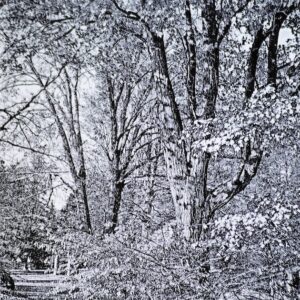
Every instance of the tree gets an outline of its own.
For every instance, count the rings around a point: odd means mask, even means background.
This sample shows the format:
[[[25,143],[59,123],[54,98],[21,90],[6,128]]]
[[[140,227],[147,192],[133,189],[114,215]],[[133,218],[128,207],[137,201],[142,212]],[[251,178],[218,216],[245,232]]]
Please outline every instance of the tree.
[[[107,113],[108,118],[97,119],[97,111],[95,118],[98,124],[94,127],[100,134],[99,139],[108,161],[111,179],[111,195],[112,211],[108,228],[105,230],[110,233],[115,231],[118,221],[123,191],[130,176],[147,163],[139,158],[145,150],[148,145],[152,143],[157,137],[153,131],[153,125],[149,118],[149,112],[151,108],[153,100],[151,97],[152,85],[148,82],[149,74],[138,73],[130,64],[120,67],[120,76],[113,76],[108,73],[101,73],[98,75],[106,78],[100,88],[107,90],[99,95],[104,98],[98,98],[96,106],[102,106],[101,116]],[[132,63],[134,67],[144,61],[140,60],[140,50],[137,50]],[[149,160],[153,160],[155,157],[150,156]],[[107,100],[103,104],[103,99]]]
[[[53,91],[49,90],[46,90],[45,84],[43,80],[44,76],[35,66],[34,60],[30,58],[29,66],[36,80],[38,85],[45,89],[45,99],[56,124],[60,138],[61,138],[65,156],[67,160],[68,166],[73,180],[74,188],[72,187],[74,194],[78,201],[79,206],[83,205],[83,207],[86,231],[92,234],[92,228],[87,191],[87,173],[85,161],[81,129],[79,93],[78,88],[80,77],[80,69],[68,67],[68,69],[63,64],[61,74],[59,70],[58,73],[60,76],[60,82]],[[51,78],[47,78],[46,82],[51,81]]]
[[[262,152],[260,139],[261,132],[256,133],[257,137],[248,140],[243,146],[242,162],[232,179],[228,180],[216,187],[209,186],[211,163],[211,152],[195,148],[198,139],[193,132],[185,133],[193,122],[202,122],[207,124],[206,136],[204,136],[208,143],[213,136],[214,127],[213,122],[217,115],[217,101],[219,97],[220,76],[225,77],[226,73],[220,75],[220,57],[224,58],[228,53],[222,49],[222,43],[230,34],[230,30],[233,20],[240,15],[245,16],[248,4],[252,1],[245,1],[222,6],[224,2],[206,1],[192,9],[201,11],[202,32],[197,41],[195,32],[196,28],[193,22],[191,5],[190,1],[185,1],[184,6],[178,4],[184,16],[175,15],[179,20],[176,28],[185,37],[182,42],[186,51],[186,59],[184,63],[186,71],[184,83],[171,80],[174,71],[170,62],[172,58],[167,56],[168,42],[173,47],[170,37],[166,38],[164,33],[169,29],[165,24],[156,24],[154,20],[145,17],[137,12],[124,8],[116,1],[112,1],[117,11],[124,17],[139,24],[148,33],[148,40],[151,47],[158,74],[157,81],[161,89],[161,102],[164,108],[164,126],[163,130],[164,142],[164,149],[168,174],[178,223],[183,229],[183,233],[186,238],[198,239],[205,234],[208,225],[218,210],[228,203],[238,194],[246,188],[256,174],[262,158]],[[251,98],[254,88],[259,49],[264,41],[270,34],[268,52],[267,83],[272,86],[276,86],[277,70],[277,44],[279,31],[285,19],[299,7],[295,1],[285,5],[259,4],[258,8],[263,11],[262,16],[267,19],[273,18],[273,26],[264,33],[261,27],[256,33],[248,61],[248,72],[245,76],[246,99]],[[182,86],[186,88],[185,98],[189,119],[184,118],[186,113],[178,99],[178,91]],[[163,6],[163,14],[160,10],[155,18],[162,20],[167,6]],[[202,67],[201,74],[197,69],[197,59],[201,61]],[[196,98],[197,83],[201,85],[198,89],[203,93]],[[185,22],[185,26],[181,29],[181,22]],[[202,47],[198,47],[201,41]]]

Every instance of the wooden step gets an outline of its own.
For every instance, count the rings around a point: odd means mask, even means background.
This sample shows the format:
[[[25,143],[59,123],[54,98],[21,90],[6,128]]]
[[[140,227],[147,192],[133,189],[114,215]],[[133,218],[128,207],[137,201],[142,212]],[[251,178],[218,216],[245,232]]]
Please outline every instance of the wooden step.
[[[11,291],[6,289],[0,289],[1,300],[4,299],[10,300],[12,296],[18,299],[45,300],[63,300],[68,299],[67,293],[68,289],[67,281],[69,277],[62,275],[45,274],[44,270],[25,271],[23,270],[14,270],[10,273],[15,282],[15,291]],[[58,287],[65,289],[65,293],[57,294],[53,291]]]
[[[21,270],[14,269],[10,270],[10,273],[13,274],[35,274],[39,275],[42,274],[46,274],[47,270]]]

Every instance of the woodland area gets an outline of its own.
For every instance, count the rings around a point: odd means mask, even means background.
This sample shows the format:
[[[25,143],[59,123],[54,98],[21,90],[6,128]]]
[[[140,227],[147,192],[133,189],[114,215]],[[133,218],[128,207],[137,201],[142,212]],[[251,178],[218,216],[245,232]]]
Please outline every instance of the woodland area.
[[[53,269],[53,257],[60,257],[58,273],[70,275],[72,286],[66,299],[205,300],[300,300],[300,118],[300,0],[0,0],[0,274],[9,274],[10,270],[25,268],[48,270]]]

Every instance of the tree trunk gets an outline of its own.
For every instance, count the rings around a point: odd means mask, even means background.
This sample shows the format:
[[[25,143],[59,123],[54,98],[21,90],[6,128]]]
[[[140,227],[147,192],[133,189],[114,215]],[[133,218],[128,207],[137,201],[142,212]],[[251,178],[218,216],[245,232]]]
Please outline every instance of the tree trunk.
[[[116,228],[118,224],[119,214],[121,204],[122,200],[122,195],[124,188],[125,184],[123,180],[121,180],[117,177],[116,177],[113,183],[112,192],[113,206],[111,220],[111,224],[109,228],[108,228],[106,232],[109,233],[115,233]]]
[[[85,231],[90,234],[92,234],[92,227],[90,214],[89,207],[87,192],[86,185],[86,172],[82,169],[81,169],[75,181],[76,189],[76,196],[79,202],[83,204],[84,208],[84,209]]]
[[[152,32],[153,43],[157,66],[160,74],[158,82],[162,88],[162,101],[164,118],[162,131],[164,136],[164,153],[167,169],[167,173],[174,205],[177,222],[183,233],[183,236],[187,239],[199,239],[209,215],[209,204],[207,200],[207,174],[210,157],[210,153],[192,153],[191,149],[194,139],[192,136],[186,140],[181,140],[183,128],[183,124],[178,105],[176,101],[174,92],[170,76],[163,37],[157,35]],[[215,107],[218,90],[219,64],[219,50],[217,42],[217,29],[216,25],[214,1],[209,1],[209,4],[205,4],[203,9],[204,27],[204,44],[206,49],[204,54],[205,75],[203,79],[205,86],[203,87],[204,103],[204,119],[215,118]],[[190,58],[187,75],[187,85],[189,97],[188,101],[192,120],[196,117],[195,109],[196,111],[194,84],[196,74],[195,51],[193,40],[192,22],[190,12],[189,1],[186,2],[186,11],[187,23],[190,28],[187,33],[189,44]]]
[[[167,166],[168,177],[175,208],[176,217],[183,231],[183,236],[188,239],[197,240],[204,234],[204,230],[207,226],[208,219],[210,215],[210,204],[207,195],[207,176],[210,157],[210,153],[193,153],[192,146],[194,139],[192,135],[188,140],[177,142],[181,134],[176,138],[168,132],[169,138],[167,143],[165,143],[165,158]],[[215,6],[214,1],[209,1],[203,5],[203,26],[204,32],[203,36],[204,52],[204,62],[205,74],[203,80],[204,84],[203,89],[204,113],[204,119],[211,119],[215,117],[215,108],[218,91],[219,71],[219,52]],[[190,40],[191,44],[192,23],[190,14],[189,3],[187,0],[187,6],[186,15],[190,29]],[[178,123],[177,128],[182,128],[182,124],[175,120],[182,120],[175,115],[176,111],[173,109],[174,120]],[[188,74],[188,82],[195,77],[195,65],[192,64],[194,72]],[[188,84],[190,92],[189,96],[193,95],[192,90],[192,85]],[[170,101],[172,108],[172,102],[177,102],[171,98]],[[164,59],[164,55],[160,54],[160,59]],[[168,78],[165,74],[167,73],[166,67],[163,74]],[[160,63],[162,67],[166,64]],[[193,48],[189,50],[195,52]],[[193,53],[192,58],[195,58]]]
[[[207,158],[205,152],[202,157],[198,157],[194,158],[192,154],[182,150],[181,145],[176,145],[173,152],[169,147],[165,152],[165,159],[167,166],[167,173],[174,205],[177,222],[182,231],[184,237],[189,240],[199,240],[203,233],[210,215],[210,210],[209,201],[207,201],[206,185],[207,181]],[[189,161],[186,160],[186,156],[191,157]]]

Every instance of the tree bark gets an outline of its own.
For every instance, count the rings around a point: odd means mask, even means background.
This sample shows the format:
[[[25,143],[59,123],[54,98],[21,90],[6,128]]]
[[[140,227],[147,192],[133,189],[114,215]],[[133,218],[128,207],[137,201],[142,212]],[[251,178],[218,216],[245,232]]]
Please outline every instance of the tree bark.
[[[108,230],[107,229],[107,233],[115,233],[116,228],[118,224],[119,214],[120,209],[122,200],[122,195],[124,188],[125,184],[124,181],[120,181],[117,179],[115,179],[113,185],[112,197],[113,201],[113,205],[111,223],[112,223]]]
[[[280,11],[274,15],[272,26],[272,30],[269,38],[268,51],[268,66],[267,79],[267,83],[271,85],[276,89],[277,71],[277,59],[278,39],[280,30],[283,23],[286,19],[288,16],[289,11],[285,12],[286,11]]]
[[[175,209],[176,218],[185,238],[188,239],[198,239],[200,236],[209,214],[209,205],[207,197],[207,175],[210,157],[210,153],[204,153],[200,156],[192,151],[193,137],[180,141],[183,129],[183,124],[170,77],[163,36],[158,36],[152,32],[155,57],[159,73],[163,75],[159,80],[160,85],[166,92],[162,94],[164,113],[164,124],[162,129],[164,137],[164,153],[167,169],[167,173]],[[204,25],[204,57],[205,75],[203,79],[205,85],[203,89],[204,113],[204,119],[215,118],[215,108],[218,91],[219,65],[219,48],[217,38],[217,34],[216,15],[214,1],[210,1],[202,6]],[[187,33],[189,57],[187,77],[188,101],[190,114],[193,121],[196,115],[195,92],[196,60],[195,43],[193,32],[190,5],[189,1],[186,1],[186,9],[185,14],[187,19],[188,29]],[[170,114],[168,107],[172,108]]]
[[[248,61],[248,66],[246,78],[246,88],[245,95],[246,99],[252,98],[251,97],[254,91],[255,85],[256,74],[257,64],[259,56],[259,51],[263,43],[267,37],[267,34],[263,32],[263,27],[259,28],[255,35],[253,43],[250,51],[250,55]]]
[[[188,61],[187,66],[187,84],[188,104],[190,120],[193,121],[197,118],[197,110],[196,89],[196,85],[197,65],[196,48],[196,44],[195,33],[194,33],[192,17],[190,1],[186,0],[185,6],[185,10],[186,26],[187,27],[186,34],[187,56]]]

